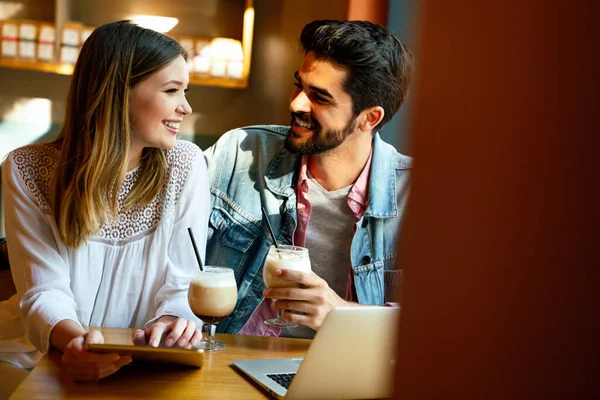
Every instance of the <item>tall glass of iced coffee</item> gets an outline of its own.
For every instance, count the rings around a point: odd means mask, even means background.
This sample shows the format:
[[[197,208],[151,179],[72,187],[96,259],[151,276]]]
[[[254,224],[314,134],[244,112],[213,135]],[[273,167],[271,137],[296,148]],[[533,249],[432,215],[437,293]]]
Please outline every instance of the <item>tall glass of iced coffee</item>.
[[[295,287],[300,287],[298,282],[283,279],[274,274],[276,269],[285,269],[302,271],[307,272],[311,272],[311,265],[309,257],[308,249],[302,247],[285,245],[279,245],[279,247],[271,246],[270,248],[263,267],[263,279],[266,288]],[[283,318],[283,310],[279,310],[278,317],[263,321],[269,326],[282,328],[291,327],[296,327],[297,324],[292,323]]]
[[[193,313],[204,322],[205,338],[194,347],[208,351],[213,351],[225,349],[225,344],[215,341],[216,324],[231,314],[235,307],[238,295],[235,277],[232,269],[223,267],[205,266],[202,271],[197,271],[189,285],[188,296],[189,305]]]

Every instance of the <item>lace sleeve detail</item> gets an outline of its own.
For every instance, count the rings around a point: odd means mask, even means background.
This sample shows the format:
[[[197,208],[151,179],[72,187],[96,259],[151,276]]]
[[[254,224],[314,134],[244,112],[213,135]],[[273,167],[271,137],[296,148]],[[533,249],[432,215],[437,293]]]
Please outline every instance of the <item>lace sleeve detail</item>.
[[[14,163],[25,186],[29,192],[34,202],[45,212],[49,212],[49,202],[50,186],[52,178],[52,173],[55,168],[59,154],[58,149],[47,145],[30,145],[14,150],[10,155]]]

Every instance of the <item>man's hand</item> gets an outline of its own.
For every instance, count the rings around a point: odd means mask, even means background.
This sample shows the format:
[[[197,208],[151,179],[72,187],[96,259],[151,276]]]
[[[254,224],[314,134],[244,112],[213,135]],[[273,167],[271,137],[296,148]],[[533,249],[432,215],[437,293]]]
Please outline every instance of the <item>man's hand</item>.
[[[136,330],[133,335],[132,339],[134,344],[139,346],[148,345],[155,347],[161,346],[170,347],[176,345],[183,348],[190,348],[198,343],[202,338],[202,332],[196,328],[195,321],[189,321],[185,319],[172,316],[163,316],[156,321],[152,326],[144,330]]]
[[[82,382],[89,381],[94,381],[103,378],[116,372],[123,366],[128,364],[132,361],[130,357],[116,354],[102,354],[89,352],[88,344],[100,344],[104,343],[104,339],[102,335],[99,331],[90,331],[90,332],[74,338],[67,344],[62,357],[62,362],[69,376],[76,381]]]
[[[276,269],[275,275],[287,280],[298,282],[301,287],[297,288],[276,288],[266,289],[263,293],[264,297],[278,300],[274,304],[273,308],[277,310],[287,310],[282,316],[291,322],[307,326],[315,330],[319,330],[327,314],[333,309],[340,306],[345,306],[358,305],[355,303],[347,302],[341,298],[328,286],[327,282],[318,276],[313,272],[306,272],[291,270]],[[290,313],[289,311],[293,311],[302,312],[303,314]]]

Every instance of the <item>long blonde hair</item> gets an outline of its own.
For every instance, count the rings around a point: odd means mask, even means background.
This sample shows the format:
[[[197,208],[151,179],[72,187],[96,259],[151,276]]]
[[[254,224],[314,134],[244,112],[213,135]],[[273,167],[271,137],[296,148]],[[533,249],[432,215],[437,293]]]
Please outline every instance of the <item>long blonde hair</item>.
[[[83,45],[75,67],[69,91],[64,124],[57,139],[52,143],[61,150],[52,183],[51,207],[61,239],[66,245],[77,248],[117,214],[118,193],[127,171],[131,138],[129,114],[129,99],[132,88],[179,56],[187,58],[185,50],[174,40],[160,33],[140,27],[128,21],[120,21],[101,26],[95,30]],[[160,191],[168,178],[166,150],[154,148],[144,148],[140,165],[140,177],[125,201],[125,207],[142,206],[151,202]]]

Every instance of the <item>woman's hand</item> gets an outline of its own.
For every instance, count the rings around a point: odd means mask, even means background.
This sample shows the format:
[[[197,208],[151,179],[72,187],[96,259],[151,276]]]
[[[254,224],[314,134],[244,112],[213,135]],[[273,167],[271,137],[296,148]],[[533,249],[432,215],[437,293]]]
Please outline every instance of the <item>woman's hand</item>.
[[[68,374],[76,381],[96,381],[114,373],[123,366],[128,364],[132,361],[130,357],[123,357],[116,354],[103,354],[89,352],[88,344],[100,344],[104,343],[104,339],[102,335],[99,331],[93,331],[74,338],[66,345],[62,358],[62,362]]]
[[[166,347],[170,347],[175,344],[182,348],[190,348],[198,343],[202,338],[202,334],[201,330],[196,328],[195,322],[173,316],[163,316],[157,320],[154,324],[145,330],[136,330],[133,335],[133,343],[138,346],[147,345],[154,347],[162,346]]]

